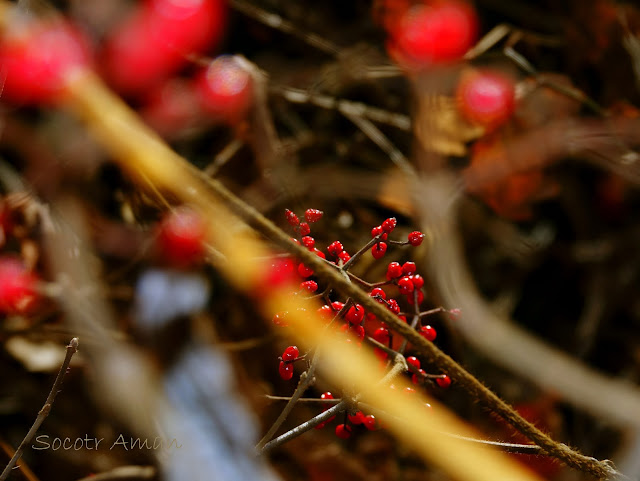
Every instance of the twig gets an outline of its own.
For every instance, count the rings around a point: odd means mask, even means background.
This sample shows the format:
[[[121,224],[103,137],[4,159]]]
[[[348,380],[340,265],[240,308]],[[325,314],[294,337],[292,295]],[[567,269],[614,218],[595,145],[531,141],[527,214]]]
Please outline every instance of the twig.
[[[77,481],[106,481],[119,480],[124,481],[141,480],[154,479],[157,473],[155,468],[151,466],[121,466],[106,472],[97,474],[82,478]]]
[[[77,352],[79,340],[75,336],[66,348],[67,350],[65,358],[59,371],[52,388],[44,404],[31,428],[22,441],[18,448],[0,476],[0,481],[6,480],[15,465],[22,454],[25,448],[31,441],[39,428],[49,414],[53,403],[57,395],[60,391],[61,386],[73,355]]]

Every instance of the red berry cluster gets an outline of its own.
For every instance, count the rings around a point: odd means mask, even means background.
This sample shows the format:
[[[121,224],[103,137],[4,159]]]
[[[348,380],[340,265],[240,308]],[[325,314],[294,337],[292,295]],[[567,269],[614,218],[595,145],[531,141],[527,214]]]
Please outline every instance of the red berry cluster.
[[[296,294],[322,297],[326,302],[318,310],[319,316],[329,325],[345,333],[345,342],[353,342],[360,346],[369,337],[386,348],[374,346],[375,353],[383,362],[387,362],[390,350],[399,349],[391,330],[360,304],[351,299],[333,300],[330,288],[317,295],[319,286],[312,270],[300,262],[288,257],[278,257],[277,268],[286,270],[288,274],[297,274],[301,280]],[[348,254],[342,242],[336,239],[328,244],[325,253],[317,248],[318,242],[311,235],[311,225],[322,218],[323,213],[315,209],[307,209],[302,217],[287,208],[284,216],[287,223],[297,234],[293,241],[315,253],[331,265],[348,273],[351,266],[370,249],[375,260],[381,258],[391,246],[405,246],[417,247],[423,242],[424,234],[418,231],[411,231],[407,236],[407,240],[397,241],[390,238],[398,227],[398,220],[392,216],[371,230],[372,239],[352,256]],[[421,323],[424,316],[437,312],[445,312],[441,308],[430,311],[421,312],[419,307],[424,301],[424,278],[418,273],[416,264],[411,261],[401,262],[393,261],[387,265],[385,280],[372,284],[354,277],[358,283],[370,289],[370,295],[406,323],[409,316],[415,320],[412,324],[419,333],[429,341],[436,340],[436,330],[430,325]],[[346,440],[352,435],[355,426],[361,425],[368,429],[374,429],[378,426],[375,417],[357,411],[345,413],[344,420],[335,427],[335,435]],[[445,375],[426,374],[415,357],[409,357],[408,362],[412,367],[414,383],[424,385],[427,380],[444,388],[449,378]],[[279,374],[282,379],[289,380],[293,377],[293,362],[299,359],[297,347],[291,346],[280,357]],[[280,312],[273,317],[273,324],[286,326],[288,312]],[[333,399],[333,395],[326,391],[320,399]],[[331,421],[333,417],[315,427],[321,428]],[[408,312],[402,312],[401,303],[408,308]]]

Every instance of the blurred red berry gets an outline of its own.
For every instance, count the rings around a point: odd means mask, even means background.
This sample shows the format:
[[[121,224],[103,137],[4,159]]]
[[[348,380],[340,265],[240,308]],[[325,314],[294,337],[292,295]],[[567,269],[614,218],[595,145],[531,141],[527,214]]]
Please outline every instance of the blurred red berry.
[[[140,7],[133,10],[129,17],[113,31],[106,41],[101,64],[106,78],[120,92],[128,94],[137,94],[162,81],[186,64],[189,55],[199,53],[220,39],[226,20],[226,3],[222,0],[149,0]]]
[[[298,217],[295,213],[288,209],[286,209],[285,212],[285,216],[287,221],[290,225],[294,227],[299,225],[300,221]]]
[[[308,223],[304,222],[303,222],[299,224],[299,232],[301,236],[304,236],[309,235],[310,231],[310,227]]]
[[[444,389],[448,388],[451,384],[451,380],[449,376],[447,375],[442,375],[444,376],[436,379],[436,384],[437,382],[438,386]]]
[[[204,108],[219,120],[229,123],[235,123],[243,118],[250,107],[253,100],[253,82],[249,72],[235,56],[223,55],[215,59],[201,74],[196,81],[197,88]]]
[[[39,298],[37,290],[38,277],[26,268],[20,260],[10,257],[0,257],[0,312],[7,314],[24,314],[31,310],[35,305]]]
[[[401,265],[397,262],[394,261],[389,263],[387,270],[386,277],[387,280],[391,280],[402,276],[403,271]]]
[[[460,59],[472,45],[475,39],[478,28],[478,20],[472,7],[465,2],[455,1],[443,1],[429,6],[423,5],[417,6],[405,12],[400,21],[391,32],[391,47],[397,51],[398,61],[411,68],[422,68],[437,64],[448,63]]]
[[[318,286],[317,282],[311,280],[309,281],[305,281],[300,284],[301,289],[304,289],[312,293],[318,290]]]
[[[363,423],[365,418],[364,412],[363,414],[362,411],[357,411],[353,414],[348,414],[348,418],[350,422],[354,425],[359,425]]]
[[[315,244],[315,240],[313,237],[309,236],[303,236],[301,240],[302,245],[310,249],[314,248]]]
[[[374,333],[372,337],[381,344],[388,345],[390,338],[390,334],[388,329],[382,327],[377,329]]]
[[[284,362],[291,362],[297,359],[299,355],[299,351],[297,347],[298,346],[288,346],[284,351],[281,357]]]
[[[336,436],[342,439],[348,439],[351,435],[352,428],[349,425],[345,424],[340,424],[336,426],[335,431]]]
[[[23,104],[50,104],[59,101],[66,82],[65,78],[74,71],[88,66],[90,57],[87,42],[79,31],[64,21],[56,20],[52,21],[35,21],[14,29],[7,28],[0,42],[0,64],[2,68],[2,98],[14,103]]]
[[[156,243],[161,258],[176,267],[187,267],[203,260],[205,253],[206,224],[200,213],[187,206],[181,206],[166,214],[159,225]]]
[[[367,430],[373,431],[377,428],[377,424],[375,416],[371,415],[366,415],[363,421],[363,424]]]
[[[282,379],[286,381],[290,380],[293,376],[294,371],[293,364],[282,361],[281,361],[279,365],[279,374]]]
[[[456,98],[459,111],[468,121],[490,128],[495,128],[510,118],[515,108],[515,89],[513,81],[501,73],[488,71],[478,71],[467,75],[463,75],[456,90]]]
[[[309,268],[302,263],[300,263],[297,269],[300,276],[304,278],[312,276],[315,272],[310,268]]]

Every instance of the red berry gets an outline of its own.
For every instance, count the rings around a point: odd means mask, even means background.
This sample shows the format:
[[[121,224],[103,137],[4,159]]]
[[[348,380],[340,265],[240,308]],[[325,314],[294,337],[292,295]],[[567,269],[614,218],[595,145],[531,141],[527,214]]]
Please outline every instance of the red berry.
[[[388,345],[390,338],[390,334],[388,329],[382,327],[380,328],[379,328],[375,331],[374,332],[372,337],[381,344]]]
[[[429,325],[425,325],[427,326],[422,326],[420,329],[420,333],[423,337],[429,341],[433,342],[436,338],[437,337],[437,333],[435,329],[431,326]]]
[[[204,108],[217,118],[228,123],[234,123],[242,119],[253,101],[253,82],[249,72],[237,57],[226,55],[217,57],[198,77],[196,83]]]
[[[226,17],[226,3],[222,0],[150,0],[141,7],[133,10],[131,15],[113,32],[107,40],[102,63],[106,77],[120,91],[131,94],[137,94],[160,82],[188,62],[188,55],[202,52],[221,37]]]
[[[365,331],[363,326],[362,325],[358,325],[350,324],[349,327],[348,331],[357,338],[361,341],[364,340],[365,335]]]
[[[301,222],[299,225],[299,231],[301,236],[304,236],[309,235],[310,231],[310,227],[308,223],[304,222]]]
[[[476,36],[478,22],[474,11],[470,5],[457,1],[443,1],[431,6],[418,6],[407,11],[403,16],[397,27],[392,33],[393,46],[399,50],[400,61],[413,68],[427,67],[431,65],[451,62],[460,59],[472,45]]]
[[[375,416],[371,415],[366,415],[363,421],[363,424],[367,430],[373,431],[377,428],[377,424]]]
[[[405,276],[398,280],[398,287],[400,291],[401,294],[409,295],[413,292],[414,288],[414,285],[412,279],[407,276]]]
[[[33,22],[14,29],[8,27],[0,44],[0,65],[2,65],[2,99],[21,104],[55,103],[59,100],[64,88],[67,76],[75,70],[85,67],[90,63],[87,43],[78,31],[69,24],[62,21],[51,21]]]
[[[258,295],[265,295],[274,288],[286,286],[291,288],[298,279],[295,273],[295,264],[293,260],[289,258],[273,258],[266,267],[264,274],[257,279],[255,283],[256,289],[253,291]]]
[[[379,259],[383,257],[386,252],[387,248],[387,244],[384,242],[379,242],[373,246],[371,250],[372,254],[375,259]]]
[[[323,212],[319,210],[315,209],[307,209],[305,212],[305,218],[308,223],[312,223],[316,222],[322,218]]]
[[[303,236],[301,240],[302,245],[310,249],[313,249],[315,245],[315,240],[313,237],[309,236]]]
[[[323,319],[328,322],[332,320],[335,314],[331,306],[327,305],[323,305],[322,307],[317,310],[317,312],[320,316]]]
[[[451,380],[449,376],[447,375],[442,375],[444,376],[436,379],[436,384],[437,382],[438,386],[444,389],[448,388],[451,384]]]
[[[417,274],[411,277],[411,280],[414,286],[414,288],[419,289],[423,287],[424,285],[424,278]]]
[[[410,356],[406,358],[407,363],[412,366],[416,368],[416,369],[420,369],[421,364],[419,360],[414,356]]]
[[[345,316],[345,319],[351,324],[359,324],[363,321],[365,312],[364,308],[360,304],[356,304],[355,306],[350,307]]]
[[[377,297],[382,299],[386,299],[386,294],[382,288],[377,288],[379,287],[372,289],[371,293],[370,291],[370,296],[373,297]]]
[[[334,397],[331,392],[323,392],[325,393],[321,394],[320,399],[325,400],[330,399],[334,399]],[[325,424],[330,422],[334,420],[336,416],[331,416],[328,420],[324,421]],[[327,405],[324,405],[323,410],[324,411],[325,411],[331,406]]]
[[[402,268],[399,263],[394,261],[394,262],[389,263],[387,270],[386,276],[387,280],[391,280],[400,277],[402,274]]]
[[[407,276],[410,275],[414,274],[416,271],[416,264],[413,262],[405,262],[402,267],[402,273]]]
[[[321,251],[319,249],[313,248],[313,250],[312,251],[319,257],[323,259],[326,259],[326,255]]]
[[[461,310],[458,308],[453,308],[455,309],[451,309],[447,312],[449,313],[449,318],[453,320],[457,319],[460,315],[461,314]]]
[[[159,253],[168,263],[178,267],[186,267],[203,260],[205,253],[206,224],[200,213],[187,206],[181,206],[166,214],[159,225],[156,241]]]
[[[274,325],[283,326],[287,326],[286,319],[287,312],[279,312],[273,316],[272,321]]]
[[[342,439],[348,439],[351,435],[352,428],[349,426],[345,424],[340,424],[336,426],[335,431],[336,436]]]
[[[383,232],[382,226],[377,226],[373,228],[372,229],[371,234],[372,238],[382,234]]]
[[[395,299],[389,299],[387,302],[387,306],[390,311],[397,315],[400,311],[400,307]]]
[[[338,258],[343,262],[343,264],[348,262],[349,261],[351,257],[346,251],[343,251],[338,254]]]
[[[297,347],[298,346],[288,346],[284,351],[281,357],[284,362],[291,362],[297,359],[299,355],[299,351]]]
[[[422,291],[418,291],[417,294],[417,301],[418,305],[422,303],[424,300],[424,294]],[[414,305],[414,294],[411,294],[407,295],[407,301],[410,305]]]
[[[305,289],[312,293],[318,290],[318,286],[317,282],[311,280],[309,281],[305,281],[300,284],[301,289]]]
[[[460,114],[471,122],[479,124],[491,129],[496,127],[505,122],[512,114],[515,108],[515,90],[513,82],[506,76],[497,72],[483,71],[463,75],[456,92],[456,98]]]
[[[347,415],[350,422],[354,425],[359,425],[363,423],[365,418],[365,415],[361,412],[363,411],[357,411],[353,414],[349,414]]]
[[[38,300],[37,286],[38,278],[35,274],[25,268],[20,260],[10,257],[2,257],[0,260],[0,312],[7,314],[22,314],[26,313],[34,307]]]
[[[381,225],[383,231],[387,234],[392,232],[395,228],[397,224],[397,221],[395,217],[391,217],[391,218],[386,219]]]
[[[343,245],[338,241],[334,241],[334,242],[330,244],[327,248],[327,250],[330,254],[334,256],[338,256],[344,249],[343,250]]]
[[[388,353],[383,350],[376,347],[375,349],[374,347],[374,354],[381,362],[385,362],[388,358]]]
[[[344,303],[343,303],[339,301],[335,301],[331,303],[331,305],[332,309],[336,312],[338,312],[344,307]]]
[[[314,271],[306,266],[302,263],[300,263],[297,269],[300,276],[304,278],[312,276],[314,273]]]
[[[417,385],[421,384],[425,377],[426,373],[423,369],[418,369],[418,373],[412,375],[412,384]]]
[[[279,374],[282,379],[286,381],[291,379],[293,377],[294,367],[293,369],[293,364],[282,361],[281,361],[279,365]]]
[[[408,234],[408,240],[409,244],[415,247],[416,247],[422,244],[424,237],[425,237],[423,233],[419,231],[414,231]]]
[[[285,212],[285,216],[287,221],[290,225],[294,227],[299,225],[300,221],[298,217],[295,213],[288,209],[286,209]]]

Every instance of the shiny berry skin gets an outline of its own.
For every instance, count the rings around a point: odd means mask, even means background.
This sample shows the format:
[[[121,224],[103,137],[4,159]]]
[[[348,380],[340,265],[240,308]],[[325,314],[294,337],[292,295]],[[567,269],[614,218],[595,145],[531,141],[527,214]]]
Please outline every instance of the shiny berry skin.
[[[436,379],[436,384],[437,382],[438,386],[444,389],[448,388],[451,384],[451,380],[449,376],[447,375],[443,375],[445,376]]]
[[[196,85],[204,108],[217,119],[232,124],[243,118],[251,106],[253,99],[253,81],[251,75],[238,58],[228,55],[223,55],[216,58],[197,78]]]
[[[405,276],[398,280],[398,287],[400,291],[401,294],[408,295],[412,293],[414,289],[414,285],[412,279],[407,276]]]
[[[374,331],[372,338],[384,345],[388,345],[390,338],[390,334],[388,329],[382,327]]]
[[[315,272],[310,268],[309,268],[302,263],[300,263],[297,269],[300,276],[304,278],[312,276]]]
[[[348,332],[353,335],[361,341],[364,340],[366,334],[363,326],[359,325],[350,324],[349,327]]]
[[[335,431],[336,436],[342,439],[347,439],[351,436],[352,428],[348,425],[344,424],[340,424],[336,426]]]
[[[39,297],[37,290],[38,278],[35,274],[25,268],[22,262],[16,258],[8,257],[0,257],[0,312],[7,314],[23,314],[33,309],[38,301]]]
[[[372,290],[369,295],[376,298],[382,299],[386,299],[386,296],[387,298],[385,291],[381,288],[377,287],[373,289]]]
[[[424,237],[425,237],[423,233],[419,231],[414,231],[408,234],[408,241],[410,245],[416,247],[422,244]]]
[[[293,364],[282,361],[281,361],[279,365],[279,374],[282,379],[286,381],[292,379],[294,370],[293,365]]]
[[[371,234],[372,238],[373,238],[383,233],[383,231],[382,226],[377,226],[373,228],[372,227]]]
[[[398,314],[400,313],[400,308],[397,301],[394,299],[389,299],[387,302],[387,306],[390,311],[397,315]]]
[[[52,104],[59,101],[65,86],[66,79],[72,72],[87,67],[89,63],[88,43],[83,37],[80,32],[67,23],[59,20],[35,21],[14,29],[7,28],[0,43],[0,65],[2,65],[2,91],[1,98],[17,104]]]
[[[395,228],[397,224],[397,221],[395,217],[393,217],[385,220],[381,225],[383,231],[388,234],[392,232]]]
[[[416,274],[410,277],[415,289],[419,289],[423,287],[424,285],[424,279],[421,275]]]
[[[422,369],[418,369],[418,373],[416,374],[412,374],[412,382],[414,385],[418,385],[422,383],[425,377],[426,373],[426,371]]]
[[[315,240],[313,237],[309,236],[303,236],[301,240],[302,245],[310,249],[313,249],[315,245]]]
[[[324,392],[319,398],[323,400],[334,399],[334,397],[331,392]],[[333,416],[324,422],[325,424],[330,422],[334,420],[336,416]],[[331,406],[327,405],[326,404],[324,408],[323,406],[323,411],[325,411]]]
[[[334,241],[327,247],[327,251],[332,255],[337,257],[344,249],[342,243],[338,241]]]
[[[387,270],[386,276],[387,280],[395,279],[396,278],[401,277],[403,273],[401,265],[397,262],[393,262],[389,263]]]
[[[416,368],[416,369],[420,369],[421,365],[420,361],[414,356],[410,356],[406,358],[407,364],[408,364]]]
[[[333,318],[335,314],[335,313],[331,307],[332,306],[326,305],[324,305],[318,309],[317,312],[321,318],[325,320],[326,322],[330,322]]]
[[[187,206],[181,206],[167,213],[159,225],[156,243],[161,258],[176,267],[187,267],[202,261],[205,255],[205,240],[207,227],[200,213]]]
[[[408,67],[417,68],[452,62],[460,59],[473,44],[478,28],[478,22],[475,12],[471,6],[461,1],[441,1],[432,6],[417,6],[407,11],[402,17],[392,34],[392,46],[398,50],[400,63],[406,63]]]
[[[344,303],[343,303],[339,301],[335,301],[331,303],[331,305],[332,309],[336,312],[338,312],[344,307]]]
[[[299,231],[301,236],[304,236],[309,235],[310,231],[310,227],[308,223],[304,222],[301,222],[299,225]]]
[[[361,412],[363,411],[357,411],[353,414],[348,414],[348,418],[350,422],[354,425],[359,425],[363,423],[365,418],[365,415]]]
[[[348,262],[349,261],[351,257],[346,251],[343,251],[338,254],[338,258],[344,263]]]
[[[405,262],[402,266],[402,273],[406,276],[413,275],[416,271],[416,264],[413,262],[408,261],[410,262]]]
[[[317,282],[311,280],[309,281],[305,281],[300,284],[301,289],[304,289],[312,293],[318,290],[318,286]]]
[[[107,38],[100,64],[109,83],[122,93],[136,95],[161,82],[186,64],[189,55],[202,52],[221,37],[226,19],[226,3],[222,0],[149,0],[134,10]]]
[[[345,316],[345,319],[351,324],[359,324],[363,321],[365,312],[364,308],[359,304],[350,307]]]
[[[435,329],[431,326],[429,325],[425,325],[427,326],[422,326],[420,329],[420,333],[423,337],[429,341],[433,342],[436,338],[437,337],[437,333]]]
[[[295,213],[288,209],[286,209],[285,212],[285,217],[287,221],[290,225],[294,227],[299,225],[300,221],[298,217]]]
[[[463,117],[469,121],[492,129],[502,124],[511,117],[515,108],[515,90],[514,83],[506,76],[498,72],[484,71],[479,71],[462,76],[456,91],[456,99],[459,110]]]
[[[422,291],[418,291],[416,295],[415,291],[414,290],[414,294],[407,295],[407,301],[410,305],[414,305],[414,295],[418,296],[417,297],[417,305],[421,304],[424,300],[424,294]]]
[[[291,362],[297,359],[299,355],[299,351],[297,347],[298,346],[288,346],[284,351],[281,357],[284,362]]]
[[[372,256],[376,259],[380,259],[383,257],[387,250],[387,244],[384,242],[378,242],[378,243],[374,245],[371,249]]]
[[[363,421],[363,424],[367,430],[372,431],[376,429],[377,429],[377,422],[375,416],[371,415],[366,415]]]
[[[319,221],[323,215],[323,211],[321,211],[317,209],[307,209],[305,212],[305,220],[309,223],[313,223]]]

